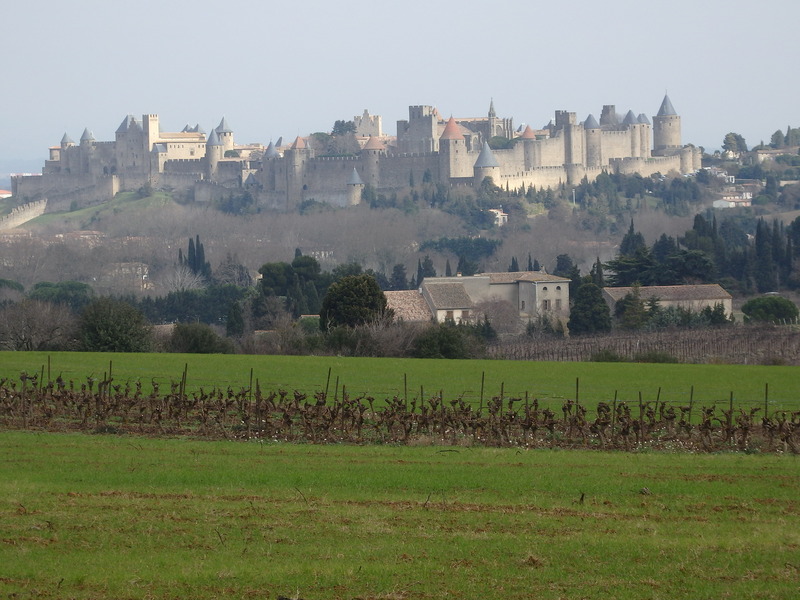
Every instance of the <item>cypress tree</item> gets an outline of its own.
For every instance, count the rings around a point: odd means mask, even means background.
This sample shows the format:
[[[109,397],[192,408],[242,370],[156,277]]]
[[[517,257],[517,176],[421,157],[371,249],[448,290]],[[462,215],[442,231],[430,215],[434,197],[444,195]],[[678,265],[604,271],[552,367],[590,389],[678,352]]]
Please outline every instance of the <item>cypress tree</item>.
[[[187,260],[186,260],[188,268],[194,273],[196,273],[196,251],[194,241],[192,238],[189,238],[189,243],[188,247]]]

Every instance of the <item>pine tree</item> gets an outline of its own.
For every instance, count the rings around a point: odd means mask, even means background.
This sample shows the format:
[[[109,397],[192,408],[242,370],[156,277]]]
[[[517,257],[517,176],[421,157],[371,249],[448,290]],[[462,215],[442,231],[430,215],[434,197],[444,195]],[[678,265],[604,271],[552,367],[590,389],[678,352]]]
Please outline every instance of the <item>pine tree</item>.
[[[451,277],[452,275],[452,270],[449,261],[449,259],[447,259],[445,269],[445,276],[447,277]]]
[[[407,274],[405,266],[401,264],[394,265],[389,285],[391,290],[397,291],[409,289],[409,283],[407,279]]]
[[[511,263],[508,269],[508,272],[519,272],[519,267],[517,259],[514,255],[511,260]]]
[[[623,256],[633,256],[637,250],[646,246],[643,234],[635,232],[634,227],[633,219],[631,219],[629,230],[622,239],[620,246],[619,254]]]
[[[537,269],[534,269],[534,264],[533,264],[531,255],[530,252],[528,256],[527,271],[533,271]]]
[[[611,322],[610,309],[603,299],[601,289],[593,283],[584,283],[578,289],[574,297],[574,302],[571,308],[568,326],[570,333],[575,335],[607,331],[611,330]]]
[[[226,335],[233,337],[237,337],[244,334],[244,317],[241,303],[237,302],[233,302],[230,306],[226,321]]]
[[[423,277],[436,277],[437,273],[433,265],[433,263],[429,255],[426,255],[423,260],[421,264],[422,271]]]

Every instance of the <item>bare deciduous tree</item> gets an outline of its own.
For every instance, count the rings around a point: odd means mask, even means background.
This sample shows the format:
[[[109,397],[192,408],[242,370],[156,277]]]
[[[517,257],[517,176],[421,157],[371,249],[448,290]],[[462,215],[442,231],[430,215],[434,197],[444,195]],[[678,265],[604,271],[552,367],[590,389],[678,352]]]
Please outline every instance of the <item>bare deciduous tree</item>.
[[[74,314],[65,306],[34,300],[26,299],[0,309],[0,345],[3,349],[21,351],[61,350],[70,348],[75,339],[77,320]]]
[[[163,293],[178,292],[202,288],[206,284],[205,280],[201,275],[194,273],[186,265],[176,265],[173,269],[167,270],[160,279],[159,291],[163,291]]]

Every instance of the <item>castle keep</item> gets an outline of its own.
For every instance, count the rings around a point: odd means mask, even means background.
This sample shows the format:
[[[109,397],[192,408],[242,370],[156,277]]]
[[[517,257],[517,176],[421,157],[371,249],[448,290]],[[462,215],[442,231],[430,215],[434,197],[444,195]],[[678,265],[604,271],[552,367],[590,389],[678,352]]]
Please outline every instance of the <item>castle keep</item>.
[[[87,128],[76,145],[66,133],[58,146],[52,148],[40,176],[19,176],[12,179],[12,193],[22,203],[48,198],[48,212],[105,201],[118,192],[149,187],[193,192],[195,200],[204,201],[249,192],[262,207],[293,211],[301,202],[312,199],[338,205],[359,204],[363,188],[368,185],[380,193],[392,193],[408,187],[410,181],[430,181],[452,186],[476,186],[489,176],[496,185],[509,189],[544,188],[579,184],[584,177],[593,180],[603,172],[648,175],[673,172],[686,174],[700,169],[701,150],[681,142],[681,119],[666,95],[651,123],[646,114],[618,114],[614,105],[604,105],[598,121],[592,114],[580,122],[574,112],[559,111],[543,129],[514,128],[512,118],[498,118],[492,101],[487,117],[444,120],[433,106],[410,106],[408,119],[397,122],[397,137],[382,135],[380,117],[365,114],[354,119],[360,147],[358,154],[339,156],[318,156],[306,138],[298,137],[289,147],[238,146],[225,118],[207,136],[198,125],[175,133],[161,132],[158,115],[127,116],[116,131],[114,142],[97,142]],[[510,141],[505,149],[490,149],[489,140],[500,137]]]

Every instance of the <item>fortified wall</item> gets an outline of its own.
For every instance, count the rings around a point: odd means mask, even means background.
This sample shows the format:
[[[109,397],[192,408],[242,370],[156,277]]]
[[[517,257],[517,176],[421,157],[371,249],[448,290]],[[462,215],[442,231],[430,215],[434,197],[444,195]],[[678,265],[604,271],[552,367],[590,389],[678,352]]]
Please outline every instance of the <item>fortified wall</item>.
[[[513,189],[577,185],[585,177],[593,179],[603,172],[648,175],[667,172],[690,173],[700,168],[700,149],[681,143],[681,119],[666,95],[657,114],[651,120],[643,114],[618,115],[613,105],[603,106],[599,122],[591,115],[581,122],[573,112],[557,111],[554,119],[543,130],[513,130],[513,119],[497,117],[492,101],[487,116],[443,120],[435,107],[423,105],[409,107],[409,118],[397,122],[397,138],[381,136],[380,119],[365,113],[356,120],[361,131],[380,134],[369,137],[357,156],[317,156],[301,136],[289,147],[279,149],[270,144],[258,160],[250,160],[252,146],[237,146],[225,118],[206,136],[198,125],[175,133],[161,132],[158,115],[128,116],[117,129],[114,142],[97,142],[87,128],[76,145],[65,133],[59,146],[51,148],[41,176],[13,178],[12,193],[22,203],[48,197],[48,211],[106,201],[119,191],[135,190],[145,185],[191,191],[201,201],[247,189],[261,206],[292,211],[302,202],[311,198],[343,206],[357,201],[353,179],[382,193],[400,192],[425,180],[450,187],[479,186],[484,177],[492,177],[496,184]],[[486,142],[496,135],[509,139],[511,148],[491,150]]]
[[[29,203],[15,207],[9,214],[0,218],[0,230],[5,230],[17,227],[45,213],[47,205],[47,199],[43,199],[38,201]]]

